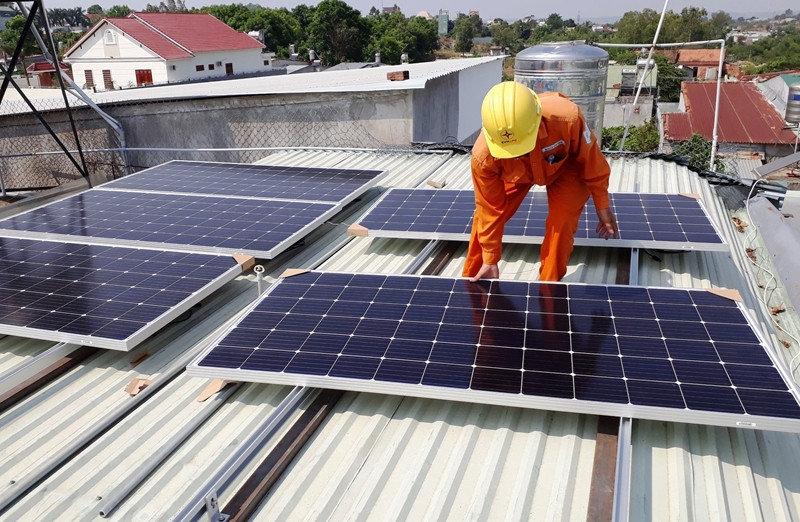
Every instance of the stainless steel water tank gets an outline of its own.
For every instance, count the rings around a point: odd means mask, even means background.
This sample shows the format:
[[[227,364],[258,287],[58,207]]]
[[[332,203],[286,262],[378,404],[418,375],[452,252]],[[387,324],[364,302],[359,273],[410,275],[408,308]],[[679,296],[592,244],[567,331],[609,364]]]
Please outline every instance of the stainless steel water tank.
[[[786,106],[785,121],[791,123],[800,123],[800,81],[789,85],[789,92]]]
[[[600,140],[602,133],[609,54],[603,49],[589,45],[582,41],[559,42],[543,43],[526,49],[517,54],[515,61],[515,80],[528,86],[537,93],[550,92],[559,92],[570,98],[579,106],[596,137]]]

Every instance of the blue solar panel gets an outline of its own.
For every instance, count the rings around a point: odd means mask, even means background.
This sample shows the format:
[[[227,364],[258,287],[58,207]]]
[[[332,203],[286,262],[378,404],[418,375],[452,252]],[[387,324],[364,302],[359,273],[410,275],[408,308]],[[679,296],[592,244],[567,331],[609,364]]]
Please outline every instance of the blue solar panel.
[[[298,241],[314,227],[337,212],[339,207],[331,203],[297,202],[277,200],[257,200],[228,197],[219,197],[97,190],[92,190],[0,221],[0,228],[6,236],[16,231],[20,237],[48,239],[63,237],[84,242],[103,244],[171,248],[200,252],[245,253],[258,257],[271,258]]]
[[[800,410],[795,389],[786,382],[736,302],[703,290],[695,290],[505,281],[470,283],[463,279],[312,272],[282,280],[234,327],[188,368],[192,375],[251,381],[315,386],[652,419],[800,431]]]
[[[727,246],[712,223],[700,202],[696,198],[673,194],[612,193],[609,198],[619,226],[619,239],[608,241],[598,238],[595,230],[597,223],[596,211],[591,200],[586,205],[575,236],[575,245],[600,245],[609,247],[716,250],[727,250]],[[473,190],[395,189],[389,190],[361,219],[359,224],[367,229],[370,236],[380,237],[417,238],[469,241],[475,205]],[[541,243],[545,233],[545,222],[548,212],[546,192],[532,191],[523,202],[519,210],[504,227],[504,241],[511,243]]]
[[[211,162],[172,161],[105,184],[102,189],[143,190],[176,193],[237,196],[254,198],[325,201],[339,203],[374,184],[383,171],[330,168],[278,166]]]
[[[229,280],[241,273],[241,268],[232,257],[226,256],[171,252],[0,237],[0,333],[122,350],[130,349]]]

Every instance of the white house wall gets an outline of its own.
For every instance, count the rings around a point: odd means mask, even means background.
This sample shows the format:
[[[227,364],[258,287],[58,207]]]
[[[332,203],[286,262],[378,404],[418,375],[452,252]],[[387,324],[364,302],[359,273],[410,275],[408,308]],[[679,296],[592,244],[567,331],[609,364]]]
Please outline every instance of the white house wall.
[[[264,65],[264,60],[261,55],[261,49],[231,50],[199,53],[193,58],[169,61],[167,69],[168,79],[171,82],[226,76],[225,64],[233,63],[233,74],[243,74],[259,72],[270,69],[269,65]],[[203,71],[196,71],[197,66],[203,66]],[[214,70],[210,70],[210,65],[214,65]]]
[[[103,70],[110,70],[114,88],[127,88],[136,86],[136,70],[150,70],[154,84],[163,84],[168,82],[167,65],[163,60],[159,59],[145,60],[116,60],[112,63],[104,62],[72,63],[73,77],[78,84],[85,87],[85,71],[91,70],[95,86],[95,90],[100,91],[105,90],[103,75]]]
[[[65,62],[71,64],[74,78],[79,85],[85,85],[85,71],[91,70],[96,90],[106,90],[103,78],[103,70],[109,70],[115,89],[133,87],[137,85],[135,70],[151,70],[153,84],[175,83],[179,82],[226,76],[226,64],[232,64],[234,74],[246,74],[268,70],[269,66],[265,65],[260,49],[227,50],[204,53],[197,53],[194,57],[167,61],[154,53],[135,40],[110,25],[106,25],[87,38],[83,44],[72,52]],[[115,44],[105,44],[104,34],[108,27],[115,33]]]
[[[122,58],[157,58],[157,55],[129,36],[108,24],[104,25],[87,38],[81,46],[73,51],[69,57],[64,60],[68,63],[73,63],[85,60],[102,60]],[[111,30],[115,36],[113,44],[105,44],[104,36],[107,29]]]

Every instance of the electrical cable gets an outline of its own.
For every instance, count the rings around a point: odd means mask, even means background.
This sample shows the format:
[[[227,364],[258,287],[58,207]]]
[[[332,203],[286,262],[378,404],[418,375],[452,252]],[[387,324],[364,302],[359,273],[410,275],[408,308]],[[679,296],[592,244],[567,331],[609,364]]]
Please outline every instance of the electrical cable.
[[[774,273],[767,268],[761,265],[754,259],[747,255],[747,257],[754,266],[768,274],[769,278],[764,285],[764,290],[761,302],[768,310],[768,315],[777,328],[793,340],[796,346],[800,347],[800,341],[780,325],[769,310],[768,299],[767,295],[771,283],[775,280],[775,290],[778,286],[777,278]],[[745,202],[745,208],[749,223],[753,225],[753,229],[745,238],[745,245],[750,244],[753,240],[758,231],[754,224],[749,208],[750,200],[759,182],[766,183],[761,179],[757,179],[752,184]],[[800,350],[788,363],[790,374],[793,375],[796,369],[794,366],[795,361],[800,357]]]

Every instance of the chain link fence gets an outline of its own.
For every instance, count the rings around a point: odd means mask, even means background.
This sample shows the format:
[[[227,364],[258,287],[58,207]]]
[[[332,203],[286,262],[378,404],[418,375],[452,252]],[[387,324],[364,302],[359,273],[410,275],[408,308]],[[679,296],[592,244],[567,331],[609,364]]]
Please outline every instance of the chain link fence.
[[[384,100],[389,107],[387,117],[375,118],[375,106],[381,103],[382,94],[365,97],[353,92],[346,101],[334,95],[296,96],[256,96],[185,100],[103,103],[102,110],[121,124],[125,134],[124,139],[95,111],[79,102],[71,111],[80,146],[80,152],[62,98],[42,98],[31,101],[39,111],[40,121],[22,100],[3,101],[0,105],[0,179],[6,192],[49,188],[80,177],[81,173],[48,130],[48,126],[78,164],[82,166],[81,153],[91,179],[101,181],[114,179],[126,173],[126,158],[132,172],[177,159],[228,162],[254,162],[270,154],[269,149],[298,147],[351,148],[389,150],[410,148],[410,125],[400,120],[402,107],[392,98]],[[395,117],[396,125],[385,123]]]

